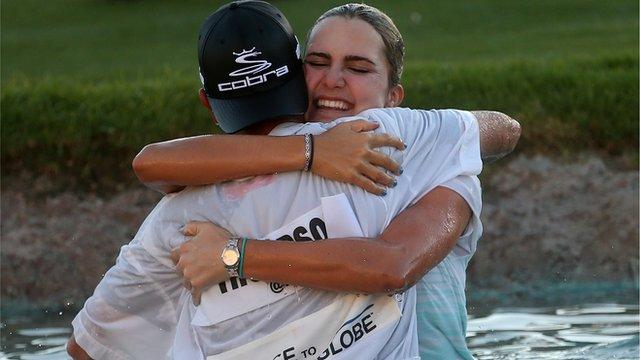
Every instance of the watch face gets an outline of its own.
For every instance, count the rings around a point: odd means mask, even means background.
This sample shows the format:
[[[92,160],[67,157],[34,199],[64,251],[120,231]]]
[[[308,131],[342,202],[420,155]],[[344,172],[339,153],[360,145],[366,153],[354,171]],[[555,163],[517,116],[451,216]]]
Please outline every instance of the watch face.
[[[222,257],[223,263],[228,266],[230,266],[234,265],[238,262],[239,256],[239,252],[231,249],[228,249],[223,252]]]

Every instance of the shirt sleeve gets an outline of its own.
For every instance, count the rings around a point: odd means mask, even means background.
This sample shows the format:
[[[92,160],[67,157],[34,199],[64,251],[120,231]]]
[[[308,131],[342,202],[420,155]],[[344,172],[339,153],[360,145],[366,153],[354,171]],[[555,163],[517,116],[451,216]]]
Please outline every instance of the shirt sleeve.
[[[459,256],[471,257],[475,253],[478,239],[481,237],[483,229],[480,217],[482,205],[481,194],[481,188],[479,180],[476,176],[461,175],[440,185],[448,188],[459,194],[468,204],[472,212],[469,222],[465,230],[458,240],[455,247],[452,252]]]
[[[135,239],[134,241],[122,248],[115,265],[106,273],[93,294],[72,322],[76,342],[94,359],[137,359],[146,358],[160,359],[167,358],[174,337],[178,314],[178,305],[186,293],[174,269],[160,263],[143,248]]]
[[[404,172],[397,178],[398,184],[395,188],[389,190],[385,200],[388,208],[388,215],[386,225],[402,210],[418,201],[427,193],[436,187],[446,183],[459,176],[476,176],[482,171],[482,164],[480,156],[479,132],[476,118],[470,112],[455,110],[415,110],[403,108],[388,108],[362,113],[372,120],[378,122],[381,126],[375,131],[387,133],[400,137],[408,147],[402,152],[385,147],[385,152],[402,165]]]
[[[421,117],[428,118],[429,126],[425,131],[424,135],[416,138],[406,161],[411,163],[405,166],[410,169],[412,192],[415,196],[411,204],[417,203],[423,196],[434,188],[462,175],[478,175],[482,169],[482,163],[480,155],[479,130],[476,117],[467,111],[449,110],[440,110],[428,112],[420,112]]]

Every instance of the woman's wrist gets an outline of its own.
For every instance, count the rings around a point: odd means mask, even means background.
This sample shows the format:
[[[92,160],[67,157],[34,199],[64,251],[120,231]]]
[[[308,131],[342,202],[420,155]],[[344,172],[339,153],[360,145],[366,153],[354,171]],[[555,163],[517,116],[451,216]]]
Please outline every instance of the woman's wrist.
[[[254,241],[253,239],[245,238],[244,237],[244,242],[242,246],[242,259],[243,257],[242,266],[242,274],[245,278],[249,278],[253,279],[255,275],[250,270],[252,269],[248,269],[247,262],[247,255],[251,253],[252,249],[252,246],[251,246]],[[249,271],[248,273],[247,268]]]

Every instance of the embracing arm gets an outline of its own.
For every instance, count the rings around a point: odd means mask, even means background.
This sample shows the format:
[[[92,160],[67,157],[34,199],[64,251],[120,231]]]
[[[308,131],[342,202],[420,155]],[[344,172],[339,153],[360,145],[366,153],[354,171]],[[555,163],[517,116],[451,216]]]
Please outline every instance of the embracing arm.
[[[257,175],[302,170],[305,164],[305,144],[302,136],[224,135],[207,135],[167,141],[148,145],[134,158],[132,166],[141,182],[154,189],[166,193],[178,191],[185,186],[210,184]],[[384,134],[369,133],[379,125],[363,120],[356,120],[340,124],[320,135],[314,136],[314,153],[311,171],[316,174],[325,178],[355,185],[375,194],[381,194],[384,190],[383,186],[391,186],[395,180],[383,171],[386,169],[397,174],[400,166],[387,156],[373,149],[388,146],[403,150],[405,146],[400,139]]]
[[[520,124],[509,116],[499,112],[493,111],[471,111],[478,121],[480,136],[480,146],[482,159],[484,163],[491,163],[505,156],[513,151],[520,137],[521,133]]]
[[[468,224],[471,212],[468,204],[459,194],[445,187],[437,187],[412,206],[401,212],[378,238],[346,238],[303,242],[247,240],[244,268],[245,276],[265,281],[273,281],[320,289],[361,293],[392,293],[406,289],[447,256]],[[228,239],[226,231],[210,223],[190,223],[187,227],[187,234],[195,237],[172,252],[172,258],[190,286],[195,302],[199,304],[199,293],[210,285],[227,279],[226,271],[220,261],[210,261],[218,258]]]
[[[304,167],[304,141],[302,136],[288,136],[282,137],[247,135],[206,135],[161,142],[148,145],[133,159],[133,168],[140,181],[153,189],[166,193],[178,191],[185,186],[217,183],[232,179],[238,179],[249,176],[300,170]],[[373,149],[384,145],[403,149],[401,141],[383,134],[368,134],[364,133],[377,128],[375,124],[359,120],[338,125],[315,139],[315,152],[312,172],[325,178],[353,184],[375,194],[382,194],[384,186],[390,186],[394,180],[383,172],[383,167],[397,174],[399,166]],[[484,162],[492,162],[508,154],[516,147],[520,134],[520,124],[503,113],[489,111],[471,111],[479,122],[481,154]]]
[[[466,227],[470,218],[471,211],[465,200],[454,191],[444,187],[438,187],[427,194],[420,201],[397,216],[377,239],[355,238],[334,239],[322,241],[300,243],[284,242],[249,241],[246,247],[245,270],[246,276],[267,281],[275,281],[328,290],[368,293],[390,293],[404,290],[412,285],[428,271],[439,263],[451,250]]]
[[[249,176],[269,174],[278,171],[282,172],[300,170],[304,167],[304,136],[290,136],[284,137],[241,135],[205,135],[150,144],[144,147],[134,159],[132,166],[140,181],[152,188],[165,193],[179,191],[183,186],[217,183],[232,179],[237,179]]]

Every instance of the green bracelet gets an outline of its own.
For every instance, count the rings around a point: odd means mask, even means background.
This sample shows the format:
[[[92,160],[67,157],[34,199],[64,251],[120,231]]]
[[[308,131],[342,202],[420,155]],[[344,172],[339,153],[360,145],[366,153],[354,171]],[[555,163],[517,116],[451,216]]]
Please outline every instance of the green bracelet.
[[[240,251],[240,256],[238,268],[238,276],[241,278],[245,278],[244,273],[244,257],[246,244],[248,239],[245,237],[243,237]]]

